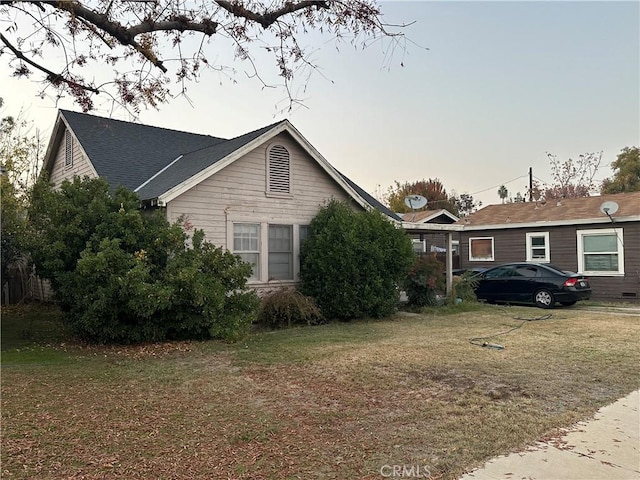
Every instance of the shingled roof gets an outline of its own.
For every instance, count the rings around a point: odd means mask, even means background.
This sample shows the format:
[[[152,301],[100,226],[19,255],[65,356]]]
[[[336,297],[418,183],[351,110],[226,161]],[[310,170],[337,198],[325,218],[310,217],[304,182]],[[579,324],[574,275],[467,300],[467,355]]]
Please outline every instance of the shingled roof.
[[[248,149],[285,130],[294,137],[321,166],[331,176],[361,205],[367,205],[379,210],[397,222],[402,219],[329,164],[286,119],[231,139],[198,134],[145,125],[64,110],[60,110],[59,116],[45,160],[45,169],[51,168],[54,157],[52,146],[62,141],[64,131],[63,122],[67,124],[77,139],[99,177],[104,178],[114,188],[120,185],[137,192],[142,200],[158,201],[173,198],[181,189],[185,189],[237,159]]]
[[[61,115],[72,130],[100,177],[106,180],[114,187],[121,185],[134,190],[181,155],[219,144],[227,141],[222,138],[185,132],[128,122],[64,110],[60,110]]]
[[[619,208],[612,217],[619,220],[640,220],[640,192],[629,193],[557,200],[551,200],[544,202],[529,202],[489,205],[458,221],[457,224],[464,224],[464,230],[483,227],[497,228],[514,227],[524,225],[552,223],[557,224],[567,224],[595,222],[608,222],[609,220],[600,210],[600,206],[606,201],[616,202]]]

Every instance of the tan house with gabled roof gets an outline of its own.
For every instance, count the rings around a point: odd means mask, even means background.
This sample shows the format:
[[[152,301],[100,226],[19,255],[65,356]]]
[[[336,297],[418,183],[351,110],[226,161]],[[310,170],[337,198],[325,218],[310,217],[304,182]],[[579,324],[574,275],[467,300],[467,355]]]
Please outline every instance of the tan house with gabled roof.
[[[460,254],[461,268],[491,267],[504,263],[524,261],[553,264],[562,269],[582,273],[590,278],[593,291],[592,299],[616,301],[640,301],[640,192],[536,202],[489,205],[455,223],[460,226]]]
[[[287,119],[230,139],[161,128],[64,110],[59,110],[44,162],[44,169],[56,185],[75,176],[102,177],[114,188],[121,185],[137,193],[144,208],[162,209],[171,223],[183,218],[193,227],[204,230],[207,240],[238,255],[254,266],[249,284],[257,289],[294,285],[299,277],[299,255],[301,241],[308,235],[309,224],[324,203],[331,199],[347,201],[356,209],[377,208],[392,221],[401,222],[400,218],[332,166]]]

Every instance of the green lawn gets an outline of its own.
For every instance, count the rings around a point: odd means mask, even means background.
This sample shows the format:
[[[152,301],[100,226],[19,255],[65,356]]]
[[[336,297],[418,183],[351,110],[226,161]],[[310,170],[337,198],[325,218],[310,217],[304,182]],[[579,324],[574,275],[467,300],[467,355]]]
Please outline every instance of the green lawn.
[[[380,321],[344,323],[253,334],[240,343],[185,342],[129,347],[80,345],[67,340],[56,310],[36,308],[2,309],[2,478],[166,479],[219,478],[274,479],[314,478],[339,479],[381,479],[383,465],[421,466],[435,478],[454,478],[493,456],[515,450],[592,415],[599,408],[639,387],[640,321],[634,316],[573,308],[544,311],[532,308],[482,306],[468,311],[449,309],[446,314],[402,314]],[[500,350],[471,345],[469,339],[510,331],[486,341],[506,347]],[[548,313],[553,315],[546,320],[525,321]]]

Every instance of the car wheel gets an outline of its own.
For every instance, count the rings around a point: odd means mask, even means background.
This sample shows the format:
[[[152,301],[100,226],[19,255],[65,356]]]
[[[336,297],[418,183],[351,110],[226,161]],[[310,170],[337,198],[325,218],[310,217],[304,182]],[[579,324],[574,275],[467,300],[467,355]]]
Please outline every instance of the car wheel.
[[[534,296],[534,301],[537,307],[544,308],[552,308],[555,302],[554,298],[551,292],[543,289],[536,292]]]
[[[576,303],[575,299],[574,301],[561,302],[561,305],[564,306],[571,306],[575,304]]]

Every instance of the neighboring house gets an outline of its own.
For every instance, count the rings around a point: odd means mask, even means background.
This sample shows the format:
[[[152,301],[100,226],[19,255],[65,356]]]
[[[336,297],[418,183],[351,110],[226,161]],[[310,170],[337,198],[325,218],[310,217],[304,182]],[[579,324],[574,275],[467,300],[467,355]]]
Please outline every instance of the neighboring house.
[[[640,301],[640,192],[550,201],[489,205],[456,223],[463,228],[460,232],[460,255],[462,268],[479,267],[490,267],[508,262],[527,261],[553,264],[563,269],[586,274],[590,279],[593,291],[592,299],[619,301]],[[607,204],[610,208],[608,216],[601,207],[606,202],[616,202]]]
[[[227,139],[160,128],[61,110],[58,115],[43,165],[55,185],[75,176],[103,177],[114,188],[120,184],[138,193],[145,208],[162,208],[171,223],[183,219],[195,228],[204,230],[207,240],[240,256],[254,266],[249,284],[257,288],[292,284],[298,280],[300,243],[308,234],[308,225],[324,203],[333,198],[350,202],[358,209],[377,208],[394,221],[401,219],[335,169],[300,133],[289,121],[284,120],[232,139]]]
[[[426,210],[415,212],[398,214],[402,219],[405,228],[411,238],[414,246],[415,253],[445,253],[447,246],[447,236],[446,232],[438,231],[420,230],[421,226],[427,228],[431,225],[448,225],[453,224],[459,220],[459,218],[445,209],[438,210]],[[454,256],[457,256],[459,243],[457,233],[454,233],[452,243]],[[407,224],[414,224],[414,229],[410,229],[406,228]],[[455,259],[453,268],[457,268],[457,259]]]

